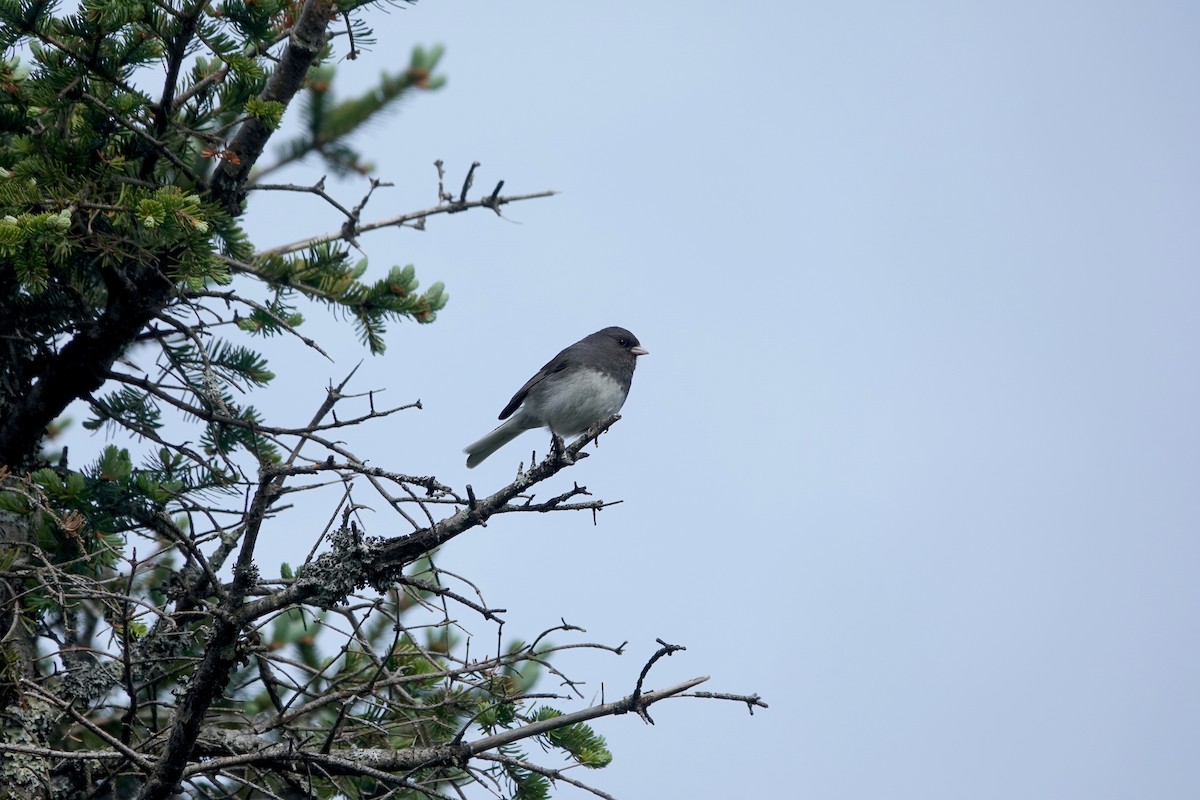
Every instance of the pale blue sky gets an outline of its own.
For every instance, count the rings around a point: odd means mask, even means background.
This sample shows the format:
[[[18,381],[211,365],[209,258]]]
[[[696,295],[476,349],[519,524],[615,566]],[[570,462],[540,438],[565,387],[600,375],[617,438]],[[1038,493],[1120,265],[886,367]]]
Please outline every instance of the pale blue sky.
[[[509,208],[505,222],[484,211],[433,220],[426,232],[388,231],[363,237],[376,271],[413,261],[423,281],[445,280],[452,300],[433,327],[395,326],[387,358],[367,361],[355,385],[426,403],[424,412],[391,418],[350,443],[380,465],[490,491],[544,438],[530,433],[468,474],[460,448],[488,430],[513,391],[558,349],[609,323],[630,327],[647,346],[622,420],[594,456],[553,486],[579,481],[603,498],[626,500],[592,524],[584,515],[502,519],[446,547],[440,563],[479,581],[491,603],[510,609],[507,635],[531,635],[564,617],[601,641],[632,643],[625,658],[564,658],[564,669],[612,697],[629,691],[657,636],[689,648],[654,668],[653,685],[710,673],[709,691],[759,692],[772,706],[751,718],[737,705],[683,700],[657,707],[654,729],[629,716],[597,723],[617,755],[611,768],[581,777],[620,797],[946,798],[1196,798],[1200,791],[1200,680],[1197,676],[1200,544],[1200,318],[1200,187],[1200,7],[1190,3],[582,3],[431,0],[373,18],[381,45],[338,72],[347,87],[404,66],[411,44],[445,43],[445,90],[415,98],[357,140],[395,187],[367,208],[379,217],[433,204],[437,157],[456,186],[471,161],[482,161],[477,187],[506,179],[505,192],[561,189],[561,196]],[[340,361],[331,368],[290,340],[271,344],[282,390],[259,401],[282,425],[307,421],[328,378],[340,378],[361,356],[353,338],[312,309],[313,330]],[[266,247],[339,227],[340,220],[316,200],[290,194],[253,211],[254,238]],[[283,521],[270,558],[300,562],[312,539]],[[322,174],[315,162],[285,176],[302,183]],[[371,534],[406,532],[382,512]],[[351,204],[362,190],[349,182],[333,188]]]

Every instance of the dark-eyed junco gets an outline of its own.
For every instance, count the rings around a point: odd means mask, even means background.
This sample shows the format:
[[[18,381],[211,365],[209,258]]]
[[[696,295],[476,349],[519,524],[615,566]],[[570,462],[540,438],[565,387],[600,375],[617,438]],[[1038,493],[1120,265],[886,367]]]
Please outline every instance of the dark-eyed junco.
[[[619,327],[609,327],[590,335],[561,351],[519,389],[499,415],[505,422],[463,451],[468,454],[467,467],[473,468],[524,431],[544,427],[563,438],[575,436],[619,411],[627,398],[638,357],[649,353],[629,330]]]

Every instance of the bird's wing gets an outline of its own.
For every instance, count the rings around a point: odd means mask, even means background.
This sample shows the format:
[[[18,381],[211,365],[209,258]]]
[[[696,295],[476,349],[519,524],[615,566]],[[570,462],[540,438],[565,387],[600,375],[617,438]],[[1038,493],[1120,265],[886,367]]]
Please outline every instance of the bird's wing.
[[[572,355],[569,348],[561,352],[545,365],[516,392],[510,401],[500,413],[497,419],[504,420],[516,411],[519,406],[524,402],[530,390],[547,377],[555,373],[560,372],[570,366],[573,362]]]

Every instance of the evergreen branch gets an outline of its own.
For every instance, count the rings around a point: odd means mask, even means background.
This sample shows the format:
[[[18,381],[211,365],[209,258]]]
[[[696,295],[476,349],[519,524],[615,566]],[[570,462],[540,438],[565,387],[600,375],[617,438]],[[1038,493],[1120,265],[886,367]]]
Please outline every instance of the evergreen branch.
[[[85,327],[61,348],[56,357],[49,358],[31,388],[10,403],[0,421],[0,464],[20,465],[32,457],[48,425],[63,412],[71,402],[99,389],[109,374],[109,369],[158,310],[164,307],[173,287],[161,269],[154,266],[136,265],[123,272],[112,271],[107,306],[99,320]]]
[[[198,94],[208,90],[210,86],[220,83],[226,79],[232,69],[226,64],[219,69],[211,72],[181,93],[174,97],[171,109],[172,113],[178,112],[190,100]]]
[[[354,748],[352,758],[340,753],[325,753],[299,747],[292,741],[270,743],[252,733],[240,733],[224,728],[205,728],[197,739],[191,762],[181,765],[180,778],[187,779],[241,765],[267,765],[303,774],[316,765],[332,775],[367,775],[388,783],[402,783],[406,780],[395,773],[435,766],[453,766],[472,758],[499,763],[513,763],[555,780],[563,780],[601,797],[609,795],[567,777],[557,770],[549,770],[530,763],[490,752],[535,737],[542,736],[592,720],[634,712],[643,713],[647,707],[662,700],[678,696],[691,696],[687,691],[709,680],[708,676],[699,676],[657,691],[633,693],[619,700],[539,720],[466,743],[398,750],[394,748]],[[71,715],[106,741],[115,750],[61,751],[18,744],[0,744],[0,750],[50,758],[110,760],[131,760],[146,769],[160,769],[169,757],[165,752],[153,760],[131,750],[78,715]],[[357,690],[344,690],[336,696],[321,697],[314,701],[324,705],[352,697]],[[743,696],[694,693],[698,696],[745,700]],[[35,684],[26,681],[27,686],[48,700],[55,701]],[[312,710],[308,705],[291,713],[296,719]],[[399,676],[391,680],[413,681],[423,676]]]
[[[480,753],[515,743],[529,737],[543,735],[560,729],[606,716],[614,716],[634,712],[646,718],[645,709],[657,702],[680,694],[709,680],[709,676],[699,676],[664,689],[650,692],[636,692],[616,701],[541,720],[516,728],[498,733],[466,744],[469,755],[473,756]]]
[[[553,781],[562,781],[588,792],[605,800],[617,800],[614,796],[573,778],[561,770],[546,768],[523,759],[519,759],[499,753],[481,753],[474,756],[480,760],[493,762],[507,766],[514,767],[536,773]]]
[[[598,718],[636,712],[665,699],[677,696],[709,680],[709,676],[699,676],[663,689],[625,697],[619,700],[590,707],[578,711],[533,722],[466,743],[402,749],[388,748],[357,748],[353,750],[353,760],[337,755],[328,755],[298,747],[293,742],[269,743],[255,734],[237,733],[223,728],[206,728],[197,742],[193,756],[207,759],[201,763],[185,766],[180,773],[190,776],[210,771],[217,762],[212,756],[223,756],[231,760],[220,762],[222,766],[268,764],[302,773],[317,763],[330,770],[331,774],[351,775],[365,769],[388,773],[432,767],[459,765],[480,754]],[[167,756],[163,753],[154,765],[159,768]]]
[[[392,762],[384,769],[411,768],[450,763],[546,734],[602,717],[623,715],[632,712],[642,713],[650,705],[683,693],[709,680],[709,676],[699,676],[660,690],[629,695],[619,700],[594,706],[567,714],[546,718],[459,745],[436,748],[433,754],[395,754],[390,758],[384,752],[384,763]],[[366,760],[378,766],[383,765],[368,756]]]
[[[375,682],[376,689],[384,689],[422,681],[452,679],[462,676],[468,669],[473,672],[485,673],[522,663],[530,658],[532,647],[527,647],[521,651],[472,662],[468,665],[422,673],[393,675]],[[329,705],[362,696],[361,686],[349,688],[326,692],[299,706],[279,715],[268,723],[255,730],[259,734],[269,734],[287,726]],[[614,650],[614,648],[596,644],[575,644],[548,648],[536,654],[542,656],[562,650],[578,648],[588,648]]]
[[[196,0],[191,7],[176,17],[179,21],[179,26],[167,44],[166,65],[163,88],[160,100],[153,109],[154,125],[154,137],[159,140],[165,135],[173,117],[173,106],[180,70],[195,36],[198,22],[201,16],[209,6],[208,0]],[[150,180],[157,162],[157,154],[163,151],[157,150],[146,158],[139,173],[142,180]]]
[[[367,764],[354,752],[350,758],[307,750],[298,750],[289,742],[281,745],[272,745],[255,752],[215,758],[189,766],[184,772],[186,778],[216,773],[234,766],[265,764],[286,766],[300,774],[306,774],[315,766],[327,774],[334,775],[370,777],[387,785],[397,785],[440,800],[455,800],[449,796],[425,786],[420,786],[407,777],[396,775],[390,771]]]
[[[303,84],[310,67],[317,59],[327,43],[329,35],[327,27],[336,7],[334,0],[306,0],[293,28],[279,63],[259,97],[260,101],[281,103],[286,107]],[[231,156],[222,160],[213,177],[210,192],[212,199],[234,216],[241,215],[241,204],[250,172],[261,155],[273,131],[265,122],[254,116],[244,121],[228,147]]]
[[[207,471],[211,471],[211,459],[202,455],[186,445],[168,441],[160,436],[154,429],[138,423],[131,419],[117,415],[105,415],[103,421],[125,429],[137,437],[146,439],[153,442],[161,447],[170,449],[179,453]],[[94,413],[103,414],[101,402],[89,394],[84,397],[89,403]]]
[[[332,88],[333,69],[327,67],[312,71],[307,87],[307,99],[303,134],[286,143],[283,155],[273,163],[260,168],[251,182],[250,187],[264,176],[303,159],[314,152],[323,156],[331,168],[340,173],[351,171],[365,172],[368,168],[345,142],[349,135],[358,130],[374,116],[383,112],[414,90],[435,90],[444,84],[444,78],[431,75],[444,51],[440,45],[428,51],[419,46],[414,48],[409,68],[394,75],[384,73],[378,85],[354,98],[334,103]],[[351,36],[349,59],[353,60],[356,54]]]
[[[222,48],[210,41],[197,29],[196,38],[204,43],[224,64],[220,69],[214,70],[174,97],[171,107],[171,113],[177,112],[195,96],[208,90],[211,86],[224,82],[232,70],[228,57],[222,52]],[[286,37],[287,33],[281,32],[273,38],[261,43],[248,42],[241,53],[246,59],[253,59],[262,54],[266,54],[269,49]],[[165,9],[170,8],[160,0],[156,0],[156,5]]]
[[[102,71],[94,56],[84,55],[77,52],[63,40],[50,32],[50,27],[31,24],[20,24],[20,29],[25,35],[33,37],[76,63],[83,72],[91,74],[131,95],[137,94],[137,90],[118,75],[114,73]],[[34,9],[36,17],[45,13],[46,9]]]
[[[153,136],[129,121],[97,98],[85,92],[81,95],[84,100],[104,111],[110,117],[112,121],[149,143],[155,153],[163,156],[175,166],[194,185],[199,185],[200,177],[181,159],[168,147]],[[141,180],[149,180],[151,173],[144,173],[139,175]],[[154,157],[148,157],[148,162]]]
[[[197,290],[184,293],[187,298],[205,297],[219,299],[229,302],[241,303],[270,318],[282,329],[295,336],[307,346],[315,350],[332,363],[333,359],[315,340],[302,334],[286,320],[279,316],[266,306],[232,291]],[[230,265],[233,266],[233,262],[229,260]]]
[[[349,455],[336,443],[318,436],[316,432],[358,425],[367,420],[385,417],[410,408],[421,408],[420,402],[378,410],[374,410],[356,417],[297,428],[291,428],[265,425],[188,403],[162,389],[159,383],[125,373],[110,371],[107,376],[122,383],[136,387],[186,413],[206,422],[241,428],[259,435],[273,437],[294,436],[309,440],[340,454]],[[303,467],[299,468],[276,466],[280,472],[308,472],[311,468]]]

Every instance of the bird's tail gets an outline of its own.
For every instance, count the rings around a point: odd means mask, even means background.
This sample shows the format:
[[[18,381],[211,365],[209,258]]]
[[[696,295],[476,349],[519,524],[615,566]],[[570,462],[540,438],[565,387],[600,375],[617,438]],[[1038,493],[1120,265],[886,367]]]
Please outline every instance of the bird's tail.
[[[473,468],[529,428],[522,424],[524,420],[522,415],[518,414],[510,418],[479,440],[466,447],[463,452],[469,455],[466,462],[467,468]]]

